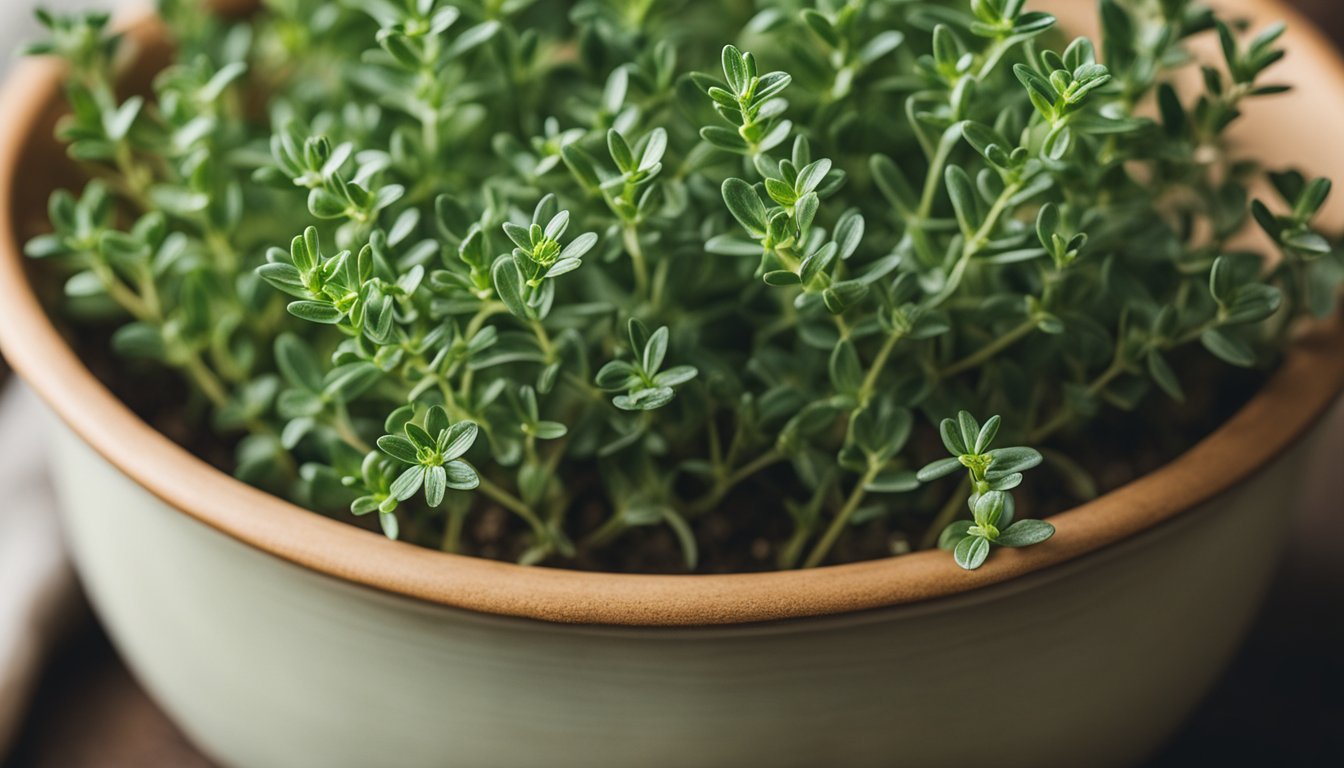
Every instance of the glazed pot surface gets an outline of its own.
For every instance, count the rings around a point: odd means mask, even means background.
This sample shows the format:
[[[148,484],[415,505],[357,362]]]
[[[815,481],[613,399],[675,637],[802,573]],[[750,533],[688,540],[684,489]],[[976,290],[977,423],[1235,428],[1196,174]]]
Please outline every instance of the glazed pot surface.
[[[841,616],[742,626],[666,629],[580,626],[483,615],[396,597],[321,576],[248,547],[166,506],[104,461],[77,437],[60,427],[52,456],[80,575],[117,646],[145,685],[205,751],[226,765],[329,768],[377,766],[737,768],[741,766],[959,766],[986,764],[1040,768],[1134,764],[1159,746],[1195,705],[1234,651],[1272,573],[1310,441],[1304,441],[1235,492],[1101,553],[961,597]],[[986,712],[1013,713],[1014,728],[976,734],[975,718]]]

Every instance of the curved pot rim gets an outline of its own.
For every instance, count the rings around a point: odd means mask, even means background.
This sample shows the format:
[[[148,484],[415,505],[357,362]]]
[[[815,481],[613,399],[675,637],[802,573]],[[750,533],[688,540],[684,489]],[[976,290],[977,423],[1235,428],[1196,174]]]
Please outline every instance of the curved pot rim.
[[[397,595],[476,612],[556,622],[625,626],[687,626],[739,624],[830,615],[932,600],[1007,581],[1069,561],[1139,534],[1234,487],[1278,456],[1318,419],[1344,385],[1344,321],[1338,316],[1310,327],[1296,340],[1279,369],[1260,392],[1221,427],[1171,463],[1097,499],[1051,517],[1059,533],[1047,543],[1023,550],[1002,549],[976,572],[963,571],[939,550],[802,571],[717,575],[646,575],[585,572],[519,565],[439,552],[400,542],[312,512],[247,485],[199,459],[144,422],[93,376],[57,331],[29,285],[14,218],[15,187],[21,155],[57,91],[62,69],[55,61],[25,61],[10,77],[0,98],[0,235],[0,345],[12,365],[76,434],[123,473],[169,505],[247,545],[318,573]],[[1344,63],[1315,27],[1277,0],[1254,0],[1251,4],[1290,21],[1289,46],[1325,67],[1337,91],[1344,91]],[[154,24],[140,24],[131,31],[138,36],[154,36]]]

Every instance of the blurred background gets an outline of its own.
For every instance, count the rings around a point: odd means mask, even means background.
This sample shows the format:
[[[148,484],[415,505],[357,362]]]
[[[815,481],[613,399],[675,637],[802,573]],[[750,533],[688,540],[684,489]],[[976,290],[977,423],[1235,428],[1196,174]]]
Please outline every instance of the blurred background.
[[[1173,742],[1149,764],[1154,768],[1215,765],[1344,766],[1344,571],[1344,477],[1344,406],[1337,406],[1330,418],[1334,427],[1312,473],[1322,481],[1307,490],[1280,573],[1254,628],[1226,676]],[[134,682],[86,608],[46,623],[63,630],[39,637],[42,645],[27,657],[4,637],[6,621],[24,621],[24,606],[15,604],[13,573],[25,563],[62,589],[64,576],[60,568],[35,562],[34,547],[25,537],[49,536],[49,529],[35,528],[31,517],[49,514],[38,492],[28,504],[13,496],[0,504],[0,764],[9,768],[191,768],[209,766]],[[36,34],[31,19],[32,0],[0,0],[0,74],[11,71],[15,46]],[[0,452],[28,444],[6,438],[29,431],[24,419],[26,393],[17,390],[0,364],[0,428]],[[1339,44],[1344,47],[1344,0],[1287,0],[1316,21]],[[44,0],[43,7],[63,10],[147,5],[147,0]],[[5,753],[6,716],[13,718],[13,739],[7,759]],[[1217,4],[1235,10],[1235,0]]]

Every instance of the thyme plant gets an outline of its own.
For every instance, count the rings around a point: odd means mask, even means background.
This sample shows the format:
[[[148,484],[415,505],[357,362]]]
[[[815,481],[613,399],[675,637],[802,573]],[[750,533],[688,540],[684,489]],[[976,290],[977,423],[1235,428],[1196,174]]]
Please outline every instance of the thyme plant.
[[[1265,173],[1223,138],[1243,110],[1285,88],[1263,78],[1282,54],[1279,25],[1254,34],[1188,0],[1100,0],[1101,40],[1073,39],[1021,0],[703,0],[270,0],[250,19],[209,17],[190,0],[160,0],[177,52],[148,95],[123,95],[112,78],[123,44],[102,14],[38,15],[51,34],[29,50],[66,60],[69,110],[57,133],[91,178],[81,193],[51,196],[51,232],[29,242],[28,254],[60,263],[70,310],[85,322],[114,323],[114,350],[181,372],[218,441],[237,441],[237,476],[335,516],[375,514],[385,535],[451,551],[476,551],[471,525],[497,518],[519,546],[494,553],[527,563],[606,562],[639,531],[664,528],[692,570],[709,530],[784,568],[821,565],[874,531],[901,531],[912,547],[943,545],[963,568],[979,568],[994,546],[1034,546],[1054,534],[1049,522],[1014,519],[1031,498],[1012,495],[1046,449],[1108,408],[1141,409],[1149,396],[1184,398],[1183,359],[1207,354],[1239,367],[1271,364],[1299,316],[1331,312],[1341,257],[1311,225],[1331,185],[1290,172],[1269,174],[1281,199],[1251,200],[1250,185]],[[1222,60],[1202,65],[1202,87],[1178,86],[1190,39],[1209,33],[1221,42]],[[1085,468],[1048,449],[1056,470],[1086,487]],[[1233,239],[1253,221],[1267,236],[1261,253]]]

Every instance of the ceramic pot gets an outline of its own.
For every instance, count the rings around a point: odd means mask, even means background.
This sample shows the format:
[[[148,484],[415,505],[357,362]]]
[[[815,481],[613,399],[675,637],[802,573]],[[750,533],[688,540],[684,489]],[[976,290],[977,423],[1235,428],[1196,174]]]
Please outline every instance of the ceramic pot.
[[[199,747],[223,765],[244,767],[639,766],[1100,766],[1133,764],[1158,747],[1198,702],[1228,660],[1266,588],[1320,418],[1344,383],[1344,324],[1335,319],[1302,335],[1269,385],[1221,428],[1168,466],[1053,519],[1059,533],[1044,546],[997,552],[981,570],[964,573],[939,551],[797,572],[718,576],[613,575],[516,566],[414,548],[298,508],[217,472],[142,422],[89,372],[49,319],[30,286],[20,244],[43,227],[46,194],[63,178],[49,123],[59,107],[59,67],[35,61],[17,71],[4,92],[0,130],[0,340],[7,358],[53,409],[52,459],[73,554],[94,606],[137,677]],[[1289,19],[1288,58],[1276,75],[1299,89],[1247,118],[1236,140],[1273,163],[1295,161],[1320,174],[1344,180],[1344,157],[1330,146],[1344,131],[1344,67],[1318,33],[1285,6],[1255,1],[1242,6],[1252,17]],[[1014,727],[982,733],[985,712],[1011,717]],[[141,23],[131,38],[152,43],[156,27]],[[1344,223],[1338,204],[1326,213],[1331,228]],[[1084,3],[1051,4],[1075,17]]]

